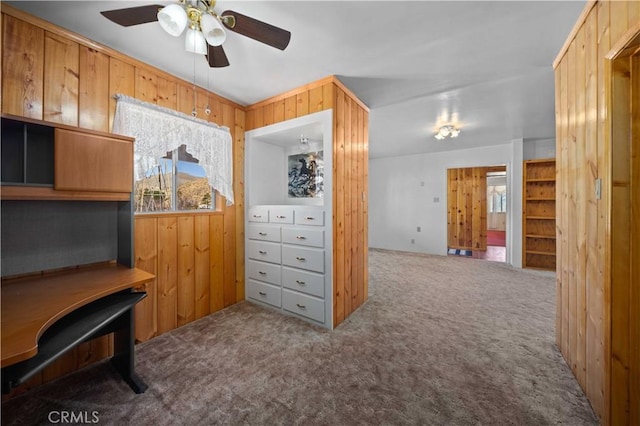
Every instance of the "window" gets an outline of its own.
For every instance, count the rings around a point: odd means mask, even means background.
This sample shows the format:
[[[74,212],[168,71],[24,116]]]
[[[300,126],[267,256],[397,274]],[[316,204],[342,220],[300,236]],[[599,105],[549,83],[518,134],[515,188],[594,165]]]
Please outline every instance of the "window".
[[[232,138],[229,129],[162,107],[118,94],[112,132],[135,138],[134,147],[134,208],[137,213],[193,210],[198,209],[209,210],[214,209],[214,194],[223,197],[227,205],[233,205],[233,167]]]
[[[503,185],[499,186],[488,186],[488,193],[489,213],[506,213],[507,209],[506,186]]]
[[[176,149],[167,153],[159,159],[158,164],[146,172],[143,177],[135,182],[134,193],[135,213],[178,211],[205,210],[211,210],[215,208],[215,193],[210,185],[203,167],[199,165],[199,160],[189,153],[186,145],[182,144]]]
[[[502,171],[497,172],[491,172],[487,173],[487,193],[488,213],[506,213],[507,209],[506,172]]]

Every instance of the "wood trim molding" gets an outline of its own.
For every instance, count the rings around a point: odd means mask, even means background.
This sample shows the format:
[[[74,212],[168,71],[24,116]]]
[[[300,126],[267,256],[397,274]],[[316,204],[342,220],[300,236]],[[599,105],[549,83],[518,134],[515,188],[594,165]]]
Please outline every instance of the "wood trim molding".
[[[144,69],[150,70],[158,76],[185,83],[190,87],[193,86],[193,82],[185,80],[153,66],[140,61],[90,39],[63,28],[11,6],[3,3],[1,9],[1,13],[8,15],[44,29],[44,30],[64,37],[87,47],[98,52],[100,52],[133,66]],[[237,108],[244,110],[245,106],[232,101],[206,89],[196,85],[200,89],[222,102]]]
[[[317,87],[333,82],[335,76],[329,76],[319,80],[300,86],[288,91],[275,96],[271,97],[250,105],[246,107],[246,111],[259,108],[266,105],[271,104],[275,102],[283,100],[289,97],[305,91],[308,91]]]
[[[342,90],[351,98],[362,108],[367,112],[369,112],[369,107],[363,102],[349,89],[335,76],[333,76],[333,82]]]
[[[278,95],[268,98],[246,107],[247,111],[259,108],[277,102],[306,91],[331,83],[333,83],[341,89],[361,107],[367,112],[369,112],[369,107],[365,104],[334,75],[331,75],[288,91]]]
[[[589,0],[585,6],[582,12],[578,18],[571,31],[567,37],[563,45],[555,59],[553,63],[553,69],[556,69],[559,64],[573,42],[577,34],[583,25],[586,21],[591,11],[596,5],[599,2],[596,0]]]
[[[640,20],[636,24],[629,28],[613,46],[609,52],[604,57],[609,60],[614,60],[619,57],[624,57],[633,55],[640,46]]]

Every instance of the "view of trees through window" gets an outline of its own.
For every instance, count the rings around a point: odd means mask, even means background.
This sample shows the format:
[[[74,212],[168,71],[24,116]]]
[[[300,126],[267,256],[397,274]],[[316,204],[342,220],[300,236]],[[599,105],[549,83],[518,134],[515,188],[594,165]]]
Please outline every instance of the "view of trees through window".
[[[215,198],[204,169],[198,164],[199,160],[191,155],[187,150],[187,146],[183,144],[177,149],[161,157],[157,166],[146,172],[143,178],[135,182],[134,194],[135,212],[165,212],[169,211],[210,210],[215,208],[214,203]]]

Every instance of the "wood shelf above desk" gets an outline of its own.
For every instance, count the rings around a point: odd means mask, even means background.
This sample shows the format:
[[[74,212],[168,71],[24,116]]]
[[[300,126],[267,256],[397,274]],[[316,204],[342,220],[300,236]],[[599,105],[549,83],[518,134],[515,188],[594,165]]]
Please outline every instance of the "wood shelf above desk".
[[[1,366],[6,367],[34,356],[38,350],[38,340],[44,331],[61,318],[74,310],[108,295],[140,285],[153,279],[154,275],[136,268],[130,268],[113,263],[97,267],[85,268],[48,275],[2,280],[1,297]]]

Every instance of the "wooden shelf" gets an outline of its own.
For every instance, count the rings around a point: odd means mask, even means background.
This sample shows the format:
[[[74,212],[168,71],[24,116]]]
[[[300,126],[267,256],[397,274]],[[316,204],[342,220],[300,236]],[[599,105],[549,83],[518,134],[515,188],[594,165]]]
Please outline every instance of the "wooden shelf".
[[[542,255],[549,256],[554,256],[557,254],[554,252],[548,252],[536,251],[526,250],[525,253],[528,254]]]
[[[40,187],[24,185],[1,185],[0,200],[57,200],[76,201],[80,200],[91,201],[129,201],[131,194],[126,192],[107,192],[85,191],[58,191],[51,187]]]
[[[556,267],[555,250],[556,243],[555,226],[556,181],[555,183],[556,170],[555,159],[524,160],[523,169],[523,246],[522,262],[523,267],[554,271]]]
[[[70,200],[129,201],[133,183],[133,159],[133,138],[91,130],[81,129],[49,122],[2,114],[2,153],[1,200]]]

